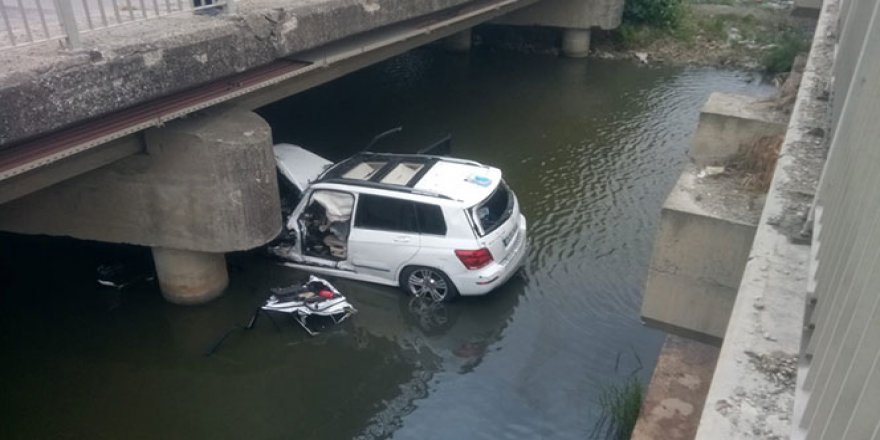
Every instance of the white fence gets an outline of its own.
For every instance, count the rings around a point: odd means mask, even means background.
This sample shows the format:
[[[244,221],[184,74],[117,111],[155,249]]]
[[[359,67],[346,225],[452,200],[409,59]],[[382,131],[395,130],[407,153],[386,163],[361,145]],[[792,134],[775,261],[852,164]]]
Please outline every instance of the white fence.
[[[797,421],[801,430],[797,437],[812,439],[858,440],[880,438],[880,309],[880,199],[877,192],[880,182],[880,151],[877,140],[880,136],[880,48],[880,4],[874,0],[844,0],[841,5],[839,42],[835,64],[831,145],[816,205],[816,254],[814,295],[816,302],[808,328],[815,328],[805,344],[805,354],[811,358],[803,387],[806,396],[805,409]]]
[[[79,47],[81,33],[179,13],[194,13],[235,12],[236,0],[0,0],[0,50],[51,40],[65,39],[69,47]]]

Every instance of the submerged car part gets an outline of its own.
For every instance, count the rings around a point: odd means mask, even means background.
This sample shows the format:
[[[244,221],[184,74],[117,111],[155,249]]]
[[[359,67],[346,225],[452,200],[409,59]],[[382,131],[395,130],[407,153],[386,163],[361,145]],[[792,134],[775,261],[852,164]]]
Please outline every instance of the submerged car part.
[[[309,281],[301,286],[296,286],[280,289],[273,289],[274,294],[270,296],[261,310],[278,312],[290,314],[298,324],[304,328],[312,336],[318,334],[308,326],[306,319],[311,315],[330,317],[336,325],[358,312],[336,288],[324,279],[314,276],[310,276]]]

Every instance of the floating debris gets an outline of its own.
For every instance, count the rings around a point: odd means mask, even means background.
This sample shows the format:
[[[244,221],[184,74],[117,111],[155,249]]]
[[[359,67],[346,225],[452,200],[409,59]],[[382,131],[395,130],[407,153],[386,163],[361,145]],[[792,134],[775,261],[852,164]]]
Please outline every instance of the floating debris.
[[[298,324],[304,328],[312,336],[318,334],[308,326],[306,319],[313,315],[330,317],[336,325],[358,312],[337,289],[324,279],[314,276],[310,276],[309,281],[301,286],[293,286],[286,288],[280,288],[272,289],[273,293],[260,310],[291,314]]]
[[[116,262],[117,263],[99,265],[96,270],[96,280],[99,285],[110,287],[121,290],[131,285],[146,281],[152,281],[155,277],[152,272],[138,268],[133,265]]]

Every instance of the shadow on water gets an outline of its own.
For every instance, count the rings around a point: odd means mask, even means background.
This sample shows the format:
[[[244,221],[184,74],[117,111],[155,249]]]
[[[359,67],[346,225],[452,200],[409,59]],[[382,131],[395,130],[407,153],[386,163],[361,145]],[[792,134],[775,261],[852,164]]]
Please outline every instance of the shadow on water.
[[[395,289],[332,279],[361,313],[313,339],[288,322],[278,331],[265,319],[253,331],[232,333],[215,356],[203,357],[204,351],[233,325],[244,325],[272,287],[303,282],[306,274],[275,265],[257,251],[229,256],[231,284],[224,297],[204,307],[188,308],[166,304],[151,281],[118,291],[95,285],[95,266],[108,259],[124,259],[149,266],[148,250],[68,240],[0,235],[0,349],[3,353],[0,438],[133,438],[184,437],[345,439],[586,438],[598,416],[596,401],[601,385],[621,379],[615,372],[633,370],[615,359],[620,352],[634,352],[644,364],[639,379],[648,380],[663,335],[640,325],[638,312],[657,214],[686,157],[685,152],[701,106],[712,90],[766,95],[770,89],[748,74],[704,68],[648,68],[627,63],[475,51],[465,56],[423,50],[411,52],[261,110],[273,128],[276,141],[300,144],[336,161],[362,148],[375,133],[402,124],[406,130],[380,147],[388,151],[413,151],[450,132],[454,134],[454,154],[499,166],[517,194],[530,226],[530,256],[522,274],[491,295],[438,306],[413,301]]]
[[[420,304],[395,289],[342,280],[333,280],[361,312],[355,318],[312,339],[283,316],[275,316],[279,329],[264,317],[252,331],[233,334],[211,358],[202,355],[215,339],[233,325],[243,323],[268,294],[268,287],[301,283],[306,275],[281,268],[256,253],[231,255],[232,283],[225,296],[198,309],[165,304],[152,281],[119,290],[95,285],[94,267],[109,258],[143,265],[142,249],[70,240],[4,236],[3,267],[16,273],[4,273],[0,315],[0,345],[9,356],[0,369],[5,384],[0,405],[7,419],[0,431],[3,438],[61,437],[92,438],[222,437],[283,438],[353,438],[365,432],[375,439],[389,435],[419,399],[427,397],[431,379],[438,370],[465,373],[477,365],[504,328],[518,297],[515,293],[445,305]]]

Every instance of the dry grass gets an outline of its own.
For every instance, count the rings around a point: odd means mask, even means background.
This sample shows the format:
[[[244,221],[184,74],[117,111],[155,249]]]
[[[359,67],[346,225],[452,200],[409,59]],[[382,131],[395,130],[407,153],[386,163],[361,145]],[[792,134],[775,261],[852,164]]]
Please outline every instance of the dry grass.
[[[769,189],[773,176],[784,136],[780,134],[762,137],[756,140],[753,144],[743,147],[738,155],[730,162],[730,167],[738,171],[742,176],[742,186],[752,190],[765,192]]]

